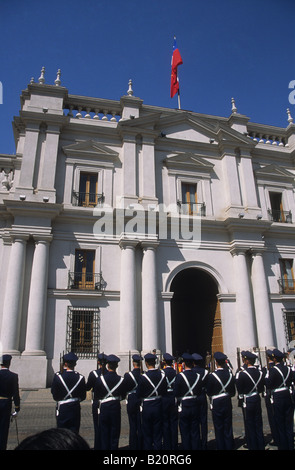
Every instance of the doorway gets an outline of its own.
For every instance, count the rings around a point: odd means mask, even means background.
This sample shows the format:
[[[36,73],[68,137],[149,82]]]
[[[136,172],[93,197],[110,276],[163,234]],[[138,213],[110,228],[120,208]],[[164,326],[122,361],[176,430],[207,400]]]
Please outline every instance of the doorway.
[[[212,353],[217,350],[222,351],[222,331],[219,302],[217,298],[218,290],[217,284],[213,277],[204,270],[197,268],[188,268],[178,273],[172,281],[170,289],[174,294],[171,303],[172,343],[173,353],[175,357],[179,357],[184,352],[194,353],[195,352],[200,354],[205,358],[207,352]]]

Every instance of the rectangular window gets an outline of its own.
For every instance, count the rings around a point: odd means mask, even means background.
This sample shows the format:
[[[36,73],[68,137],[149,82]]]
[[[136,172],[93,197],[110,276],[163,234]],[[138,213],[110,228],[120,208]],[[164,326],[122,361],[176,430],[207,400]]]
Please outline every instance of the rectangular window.
[[[281,278],[281,282],[282,292],[287,294],[290,293],[295,293],[294,284],[293,260],[294,259],[280,259]]]
[[[195,184],[186,183],[182,183],[182,213],[189,215],[197,214],[197,185]]]
[[[74,282],[74,287],[78,289],[90,289],[90,290],[95,288],[95,250],[85,250],[77,249],[75,252],[75,264],[73,280]]]
[[[94,207],[97,205],[99,197],[98,192],[98,173],[91,173],[81,172],[80,175],[79,188],[79,192],[74,192],[74,201],[75,205],[86,207]]]
[[[100,343],[100,320],[99,309],[94,307],[82,307],[76,308],[72,307],[68,307],[67,326],[66,351],[69,352],[71,351],[78,355],[79,358],[87,358],[92,359],[96,358],[99,351]]]
[[[282,198],[282,193],[276,192],[270,192],[269,194],[271,209],[271,216],[273,221],[276,222],[284,222],[286,221],[286,217],[283,209]]]
[[[284,310],[284,321],[285,325],[286,337],[287,344],[291,343],[290,342],[295,340],[295,311],[293,310]]]

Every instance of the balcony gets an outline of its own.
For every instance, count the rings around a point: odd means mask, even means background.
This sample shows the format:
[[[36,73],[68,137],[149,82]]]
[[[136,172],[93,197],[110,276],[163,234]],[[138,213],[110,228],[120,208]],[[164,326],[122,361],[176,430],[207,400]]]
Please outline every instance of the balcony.
[[[205,217],[206,215],[206,207],[205,203],[194,203],[196,204],[188,203],[182,203],[182,202],[178,200],[177,203],[179,209],[179,213],[184,215],[197,216]]]
[[[96,207],[98,203],[103,203],[104,201],[104,194],[79,192],[73,191],[72,198],[72,203],[74,206],[87,207]]]
[[[294,279],[290,278],[282,278],[278,280],[279,284],[280,295],[281,294],[295,294],[295,284]]]
[[[271,221],[275,222],[288,223],[292,223],[292,215],[291,211],[275,210],[268,209],[268,214]]]
[[[103,289],[104,283],[102,276],[102,273],[69,272],[68,277],[68,289],[81,290],[96,290],[100,291]]]

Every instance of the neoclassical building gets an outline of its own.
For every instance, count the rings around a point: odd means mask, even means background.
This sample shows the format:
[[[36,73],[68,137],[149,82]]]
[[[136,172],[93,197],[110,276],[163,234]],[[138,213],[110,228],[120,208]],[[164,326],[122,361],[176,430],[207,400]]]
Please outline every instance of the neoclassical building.
[[[285,350],[295,339],[295,296],[293,266],[295,254],[295,205],[294,190],[295,126],[288,110],[285,128],[254,123],[238,111],[233,100],[227,118],[147,105],[134,95],[131,81],[125,95],[119,101],[73,95],[61,84],[59,71],[54,84],[47,84],[43,69],[39,81],[31,81],[21,95],[21,108],[12,121],[16,150],[14,155],[0,154],[0,346],[3,352],[13,354],[13,369],[19,373],[21,387],[48,387],[64,352],[75,351],[79,357],[78,370],[86,374],[95,367],[97,352],[114,353],[121,357],[120,372],[128,369],[131,354],[135,351],[170,352],[177,356],[186,351],[208,354],[221,349],[236,367],[240,349],[255,349],[264,361],[265,348],[277,347]]]

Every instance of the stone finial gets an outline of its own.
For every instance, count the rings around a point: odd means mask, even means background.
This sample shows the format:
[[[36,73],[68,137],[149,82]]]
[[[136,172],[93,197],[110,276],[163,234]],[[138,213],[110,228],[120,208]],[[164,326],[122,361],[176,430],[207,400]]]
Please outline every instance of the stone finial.
[[[234,98],[231,99],[232,107],[232,113],[237,113],[237,108],[236,107]]]
[[[128,85],[129,83],[129,87],[127,93],[129,96],[133,96],[132,81],[130,78]]]
[[[30,84],[33,84],[34,82],[34,77],[32,77],[30,81]]]
[[[60,86],[61,82],[60,78],[61,74],[61,70],[59,69],[58,68],[57,74],[56,81],[55,79],[55,84],[56,86]]]
[[[45,67],[42,67],[41,72],[41,74],[38,80],[38,81],[40,84],[44,84],[45,82]]]
[[[290,110],[291,109],[287,108],[288,121],[289,123],[293,123],[293,119],[291,115]]]

